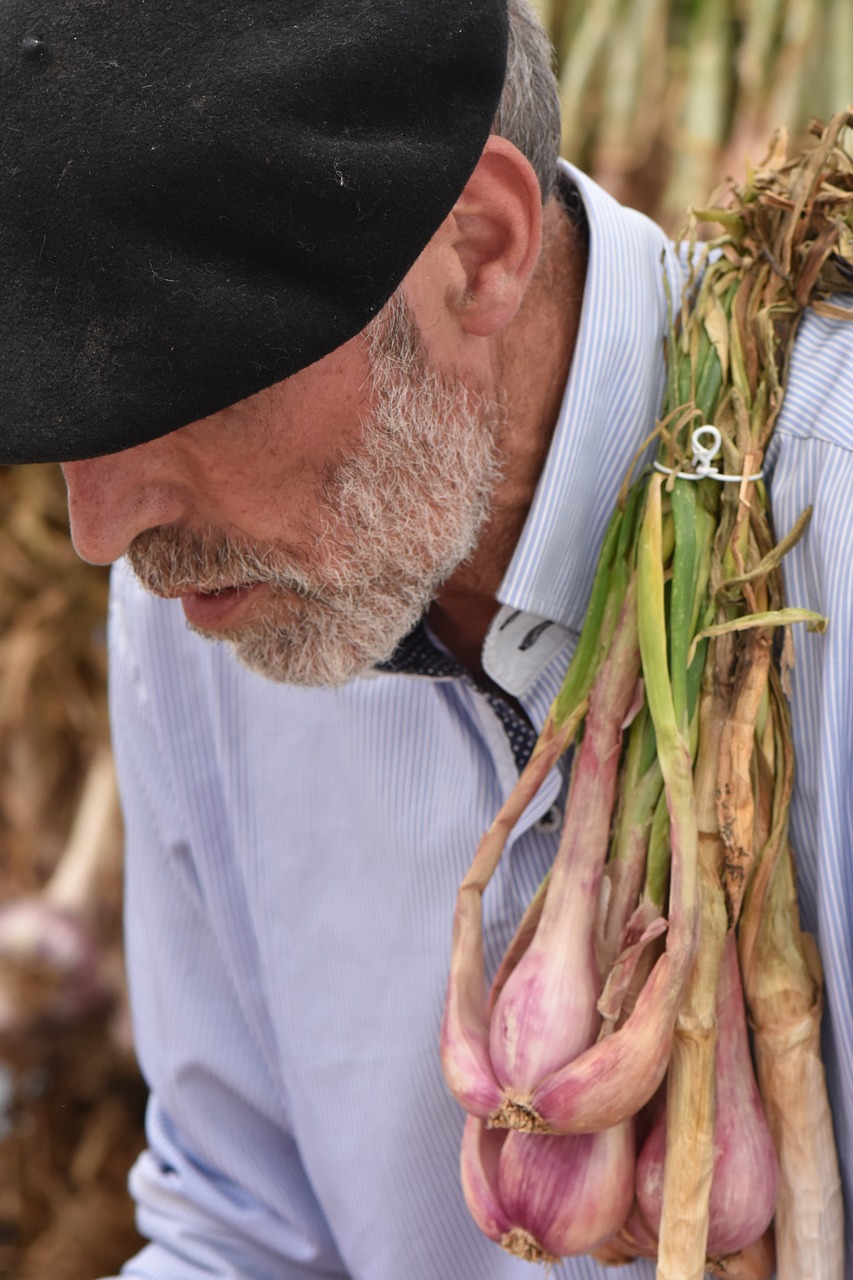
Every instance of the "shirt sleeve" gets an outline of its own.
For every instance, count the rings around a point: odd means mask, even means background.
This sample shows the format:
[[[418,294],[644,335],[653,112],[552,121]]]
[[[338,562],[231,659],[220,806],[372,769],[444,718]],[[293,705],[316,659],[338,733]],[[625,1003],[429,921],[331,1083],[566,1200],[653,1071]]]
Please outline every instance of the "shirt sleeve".
[[[829,620],[825,634],[794,627],[795,664],[792,674],[792,718],[796,763],[791,819],[791,841],[797,867],[799,897],[803,926],[814,935],[821,953],[825,983],[823,1053],[847,1204],[853,1203],[853,989],[849,980],[853,967],[853,703],[853,504],[853,325],[806,314],[795,349],[783,411],[771,447],[771,501],[778,538],[786,534],[800,514],[811,506],[813,515],[805,535],[783,560],[787,603],[814,610]],[[853,1256],[853,1217],[848,1215],[847,1256]]]
[[[303,1164],[291,1130],[288,1103],[273,1049],[265,1039],[257,987],[234,972],[220,935],[227,922],[212,918],[201,871],[202,854],[193,848],[183,810],[188,798],[175,787],[176,754],[186,750],[177,716],[166,735],[156,705],[164,699],[174,713],[193,673],[182,666],[180,637],[157,602],[144,600],[120,568],[115,572],[110,620],[111,710],[115,750],[126,828],[126,949],[137,1054],[151,1093],[146,1126],[148,1146],[132,1170],[130,1180],[140,1232],[152,1242],[124,1267],[122,1275],[141,1280],[312,1280],[348,1275]],[[205,780],[200,793],[215,803],[214,761],[197,758],[192,770]],[[203,850],[204,866],[226,860],[221,850]],[[252,967],[251,938],[245,940],[247,966]]]
[[[836,1131],[848,1196],[853,1197],[853,990],[849,981],[853,966],[853,786],[853,663],[851,659],[853,612],[853,451],[814,441],[799,463],[799,479],[802,484],[810,467],[818,466],[813,522],[801,549],[791,555],[789,599],[823,614],[829,622],[825,634],[813,634],[800,627],[795,638],[792,711],[796,760],[796,772],[791,829],[792,844],[798,870],[799,894],[804,926],[815,935],[821,953],[825,980],[824,1053]]]
[[[121,1275],[137,1280],[305,1280],[338,1280],[345,1275],[332,1247],[324,1246],[294,1210],[283,1193],[277,1214],[221,1175],[198,1165],[194,1157],[182,1147],[169,1119],[152,1097],[147,1122],[149,1146],[131,1170],[130,1187],[138,1205],[138,1223],[141,1233],[153,1241],[124,1267]],[[294,1151],[294,1172],[298,1169],[298,1157]]]

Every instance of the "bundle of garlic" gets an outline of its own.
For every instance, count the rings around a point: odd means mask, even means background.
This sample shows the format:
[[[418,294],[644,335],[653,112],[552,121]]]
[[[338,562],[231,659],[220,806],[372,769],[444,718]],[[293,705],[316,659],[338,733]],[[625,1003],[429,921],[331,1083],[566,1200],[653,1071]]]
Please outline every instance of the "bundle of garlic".
[[[773,541],[760,465],[781,406],[788,358],[799,317],[807,304],[847,320],[853,309],[826,301],[834,293],[853,293],[853,161],[840,142],[853,114],[835,116],[813,147],[789,162],[779,135],[764,165],[720,207],[694,216],[722,224],[723,234],[698,253],[671,336],[658,463],[625,491],[606,535],[582,635],[558,697],[517,786],[484,836],[458,895],[442,1046],[446,1082],[467,1113],[461,1167],[464,1196],[480,1229],[512,1253],[536,1261],[592,1251],[609,1263],[656,1256],[659,1280],[698,1280],[705,1273],[783,1280],[841,1280],[843,1242],[839,1175],[818,1042],[821,978],[816,948],[800,930],[787,832],[793,754],[782,671],[793,622],[822,629],[824,618],[783,606],[780,561],[808,525],[808,512],[778,546]],[[564,750],[575,744],[563,834],[551,871],[527,911],[486,996],[480,902],[512,828]],[[753,1075],[743,993],[753,1028],[759,1082]]]

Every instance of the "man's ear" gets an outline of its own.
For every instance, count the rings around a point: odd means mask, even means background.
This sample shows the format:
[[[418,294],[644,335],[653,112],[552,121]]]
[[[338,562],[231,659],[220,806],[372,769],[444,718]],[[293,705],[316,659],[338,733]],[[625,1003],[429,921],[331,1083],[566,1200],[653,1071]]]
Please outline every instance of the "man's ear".
[[[449,301],[463,330],[472,336],[488,337],[504,328],[514,318],[539,255],[542,235],[542,201],[538,181],[530,163],[512,143],[494,135],[489,138],[482,155],[451,214],[453,229],[453,246],[465,277],[465,290]]]

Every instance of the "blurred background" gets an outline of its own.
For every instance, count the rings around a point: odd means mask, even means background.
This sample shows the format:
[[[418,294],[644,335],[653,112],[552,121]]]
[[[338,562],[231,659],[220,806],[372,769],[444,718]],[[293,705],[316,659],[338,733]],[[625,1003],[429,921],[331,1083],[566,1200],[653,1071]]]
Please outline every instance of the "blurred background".
[[[130,1045],[121,953],[121,833],[109,750],[105,692],[106,572],[77,562],[68,540],[63,487],[58,467],[0,468],[0,1280],[90,1280],[112,1273],[138,1247],[125,1188],[127,1170],[141,1147],[144,1094]],[[718,182],[761,158],[772,130],[785,126],[795,144],[805,137],[811,117],[825,118],[853,102],[853,0],[538,0],[537,6],[555,44],[564,110],[563,151],[619,199],[649,214],[674,234],[690,204],[703,205]]]

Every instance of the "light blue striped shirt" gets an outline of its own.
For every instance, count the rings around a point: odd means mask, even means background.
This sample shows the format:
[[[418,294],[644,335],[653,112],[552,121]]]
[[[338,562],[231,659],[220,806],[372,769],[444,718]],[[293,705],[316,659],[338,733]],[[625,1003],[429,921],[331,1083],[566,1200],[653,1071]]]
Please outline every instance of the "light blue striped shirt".
[[[267,683],[186,629],[180,604],[147,598],[121,564],[115,571],[111,619],[111,687],[114,736],[127,824],[127,951],[139,1060],[152,1089],[146,1152],[131,1174],[142,1231],[152,1242],[124,1271],[145,1280],[292,1280],[345,1276],[355,1280],[519,1280],[534,1273],[478,1233],[463,1203],[457,1169],[463,1115],[444,1087],[438,1051],[455,895],[479,839],[518,774],[505,731],[487,700],[465,679],[378,674],[335,691],[300,690]],[[769,458],[777,532],[782,535],[809,502],[816,512],[807,536],[787,560],[789,597],[832,618],[826,635],[798,634],[793,709],[799,762],[793,828],[805,920],[820,938],[827,979],[829,1077],[847,1183],[853,1174],[853,988],[851,981],[853,696],[853,327],[809,315],[801,326],[787,399]],[[582,622],[601,537],[631,457],[654,423],[662,388],[666,312],[660,254],[676,263],[659,230],[574,171],[590,221],[590,255],[580,332],[559,421],[530,515],[499,595],[503,606],[484,647],[486,668],[541,727]],[[486,963],[492,972],[557,847],[554,810],[563,800],[564,778],[555,770],[524,816],[485,898]],[[583,1280],[614,1274],[581,1257],[556,1267],[554,1276]],[[651,1278],[654,1266],[640,1261],[618,1274]]]

